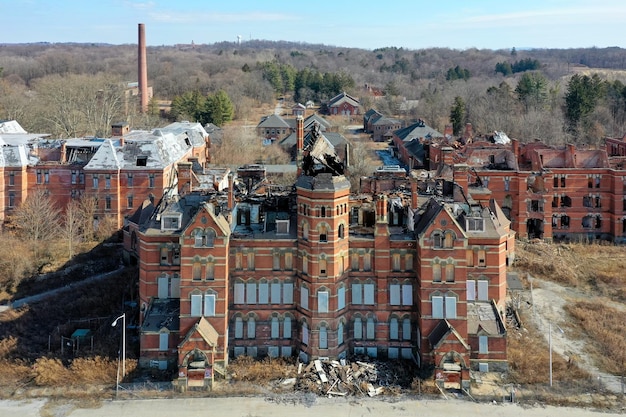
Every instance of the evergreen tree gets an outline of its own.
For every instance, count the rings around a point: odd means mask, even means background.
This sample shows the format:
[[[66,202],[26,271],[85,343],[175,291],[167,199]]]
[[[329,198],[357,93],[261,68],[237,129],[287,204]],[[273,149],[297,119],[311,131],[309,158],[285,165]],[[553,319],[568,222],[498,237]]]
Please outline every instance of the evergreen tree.
[[[202,115],[201,123],[204,124],[211,122],[218,126],[221,126],[225,123],[232,120],[234,116],[234,107],[232,101],[225,91],[221,90],[215,94],[206,98],[205,110]]]
[[[568,84],[568,88],[565,97],[565,116],[568,123],[568,129],[571,131],[576,131],[577,127],[580,122],[585,122],[587,117],[594,111],[599,100],[604,94],[604,83],[596,73],[591,76],[575,74],[570,80]]]
[[[519,101],[523,103],[527,111],[531,109],[531,108],[540,109],[545,105],[547,98],[547,80],[543,75],[537,72],[525,72],[520,79],[515,90]]]
[[[463,99],[459,96],[456,96],[450,114],[450,119],[452,123],[453,130],[453,134],[457,136],[461,133],[465,123],[466,111],[466,106]]]

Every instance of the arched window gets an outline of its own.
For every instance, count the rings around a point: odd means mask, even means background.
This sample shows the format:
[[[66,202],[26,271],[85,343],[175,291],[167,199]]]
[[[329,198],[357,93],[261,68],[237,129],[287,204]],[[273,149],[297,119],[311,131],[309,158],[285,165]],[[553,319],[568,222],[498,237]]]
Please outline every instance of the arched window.
[[[344,324],[341,320],[338,325],[337,332],[337,342],[338,346],[341,346],[344,342]]]
[[[441,232],[434,232],[432,236],[433,243],[433,247],[436,248],[442,248],[443,246],[443,236]]]
[[[304,240],[308,240],[309,236],[309,226],[308,222],[304,222],[303,225],[303,238]]]
[[[215,231],[212,229],[208,229],[206,232],[206,237],[205,246],[210,247],[210,248],[214,247],[214,242],[216,235]]]
[[[455,280],[455,269],[454,264],[452,261],[448,261],[445,268],[446,274],[446,282],[454,282]]]
[[[340,224],[338,228],[338,235],[339,239],[343,239],[345,237],[344,232],[345,234],[344,229],[345,228],[344,224]]]
[[[441,268],[441,264],[437,262],[432,265],[433,277],[433,282],[441,282],[442,277],[441,275],[442,273]]]
[[[321,324],[319,330],[319,348],[322,349],[327,349],[328,347],[328,333],[326,324]]]
[[[326,207],[322,206],[320,210],[320,217],[326,217]]]
[[[390,319],[389,326],[389,339],[392,340],[398,340],[399,338],[399,327],[398,320],[395,316]]]
[[[454,234],[452,231],[448,231],[445,233],[444,244],[444,248],[453,248],[454,238]]]
[[[324,225],[320,225],[319,228],[319,241],[322,242],[327,242],[327,227]]]

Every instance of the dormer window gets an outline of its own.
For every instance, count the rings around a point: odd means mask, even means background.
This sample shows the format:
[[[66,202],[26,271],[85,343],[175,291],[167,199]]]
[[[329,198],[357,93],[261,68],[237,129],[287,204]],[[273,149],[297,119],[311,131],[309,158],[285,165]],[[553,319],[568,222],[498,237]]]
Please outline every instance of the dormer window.
[[[136,166],[147,166],[147,156],[138,156],[136,162]]]
[[[162,216],[161,223],[161,230],[178,230],[180,227],[180,215],[168,215],[166,216]]]
[[[466,218],[466,229],[467,231],[478,232],[482,232],[485,230],[484,227],[484,219],[482,218]]]
[[[279,234],[289,234],[289,220],[276,220],[276,233]]]

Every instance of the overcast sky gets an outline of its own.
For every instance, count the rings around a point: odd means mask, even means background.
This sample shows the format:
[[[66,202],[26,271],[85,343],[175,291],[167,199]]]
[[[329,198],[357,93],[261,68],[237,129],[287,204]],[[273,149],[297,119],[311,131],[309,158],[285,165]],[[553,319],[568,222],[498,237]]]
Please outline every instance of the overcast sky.
[[[626,47],[626,37],[621,33],[626,19],[626,0],[620,0],[403,0],[319,1],[247,0],[151,0],[144,1],[122,0],[0,0],[0,43],[61,42],[128,44],[137,44],[137,23],[145,23],[147,45],[171,45],[185,43],[208,44],[217,42],[255,39],[298,42],[370,49],[392,46],[416,49],[435,47],[492,49],[605,47],[612,46]]]

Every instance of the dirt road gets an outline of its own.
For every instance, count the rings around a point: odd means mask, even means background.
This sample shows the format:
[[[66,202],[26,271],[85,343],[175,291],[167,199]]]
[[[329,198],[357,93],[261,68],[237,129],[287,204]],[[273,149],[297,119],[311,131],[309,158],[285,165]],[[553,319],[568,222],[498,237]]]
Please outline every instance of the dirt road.
[[[478,417],[550,417],[556,415],[566,415],[570,417],[594,416],[601,417],[621,416],[616,413],[600,413],[589,410],[573,408],[541,407],[523,407],[512,404],[479,404],[461,400],[393,401],[383,401],[375,399],[316,398],[313,402],[297,403],[280,402],[257,397],[253,398],[206,398],[184,399],[136,400],[106,402],[98,409],[72,409],[66,406],[46,407],[44,414],[39,413],[43,403],[39,401],[24,404],[13,402],[0,401],[0,415],[7,416],[33,417],[43,415],[58,417],[168,417],[180,415],[187,417],[214,415],[222,416],[261,417],[265,416],[278,417],[321,417],[392,416],[397,417],[422,416],[445,417],[451,416]]]

